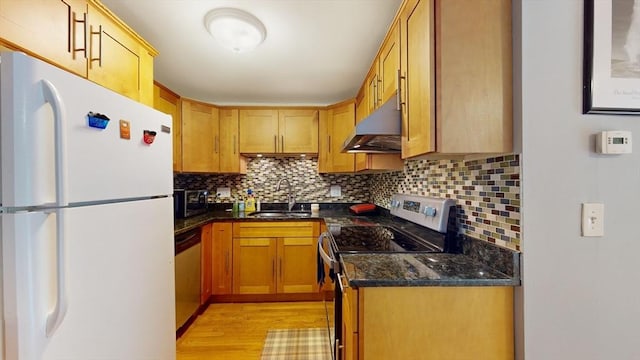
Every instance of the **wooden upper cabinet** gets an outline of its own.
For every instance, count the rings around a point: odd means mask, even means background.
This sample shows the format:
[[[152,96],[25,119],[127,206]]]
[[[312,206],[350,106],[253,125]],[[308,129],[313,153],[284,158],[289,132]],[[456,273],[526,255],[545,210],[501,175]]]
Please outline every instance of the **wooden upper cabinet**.
[[[279,153],[318,153],[318,110],[294,109],[278,110],[279,118],[279,130],[280,142]]]
[[[0,42],[61,67],[135,100],[153,107],[154,94],[153,85],[153,58],[158,52],[136,34],[98,0],[0,0]]]
[[[0,0],[0,39],[30,54],[53,63],[58,66],[82,76],[86,76],[86,34],[87,4],[85,0],[32,0],[28,1],[14,0]]]
[[[252,154],[258,153],[267,154],[285,154],[318,153],[318,110],[314,109],[241,109],[239,122],[240,144],[240,152]]]
[[[239,130],[240,140],[239,144],[241,153],[276,153],[278,141],[278,110],[274,109],[241,109],[239,112]]]
[[[180,96],[158,83],[154,83],[154,99],[153,106],[155,109],[168,114],[172,116],[173,153],[173,172],[182,172],[182,150],[181,111]]]
[[[320,149],[318,171],[321,173],[340,173],[353,172],[355,168],[355,158],[354,154],[341,152],[344,141],[352,132],[355,125],[355,105],[353,101],[349,101],[338,105],[323,112],[320,118]]]
[[[401,72],[404,78],[401,82],[401,92],[403,104],[402,157],[407,158],[419,156],[434,157],[449,157],[473,154],[504,153],[512,151],[512,83],[511,2],[507,0],[462,0],[458,1],[426,0],[408,0],[400,15],[401,59]]]
[[[435,132],[435,69],[433,56],[435,51],[434,38],[434,0],[409,0],[400,16],[401,52],[401,72],[404,80],[400,89],[404,105],[402,109],[402,157],[407,158],[436,151]],[[469,62],[472,58],[464,60]]]
[[[437,144],[438,152],[443,154],[476,153],[503,153],[513,151],[512,140],[512,56],[511,0],[486,0],[444,1],[438,0],[436,4],[436,37],[437,77],[436,84]]]
[[[140,83],[141,55],[138,50],[139,45],[124,32],[109,16],[102,7],[89,3],[87,44],[88,48],[88,78],[93,81],[119,93],[136,100],[140,100]]]
[[[219,172],[224,173],[246,173],[246,163],[244,158],[239,155],[239,113],[238,109],[219,109]]]
[[[367,89],[365,98],[367,102],[366,113],[373,113],[380,104],[379,79],[378,67],[378,63],[377,58],[366,80],[366,89]]]
[[[218,172],[219,168],[219,117],[218,109],[211,105],[190,100],[181,99],[182,121],[182,170],[185,172]]]
[[[380,100],[378,105],[382,105],[384,103],[396,94],[398,87],[398,73],[400,69],[400,47],[399,24],[397,21],[392,27],[385,41],[382,46],[378,61],[379,71],[379,85]]]

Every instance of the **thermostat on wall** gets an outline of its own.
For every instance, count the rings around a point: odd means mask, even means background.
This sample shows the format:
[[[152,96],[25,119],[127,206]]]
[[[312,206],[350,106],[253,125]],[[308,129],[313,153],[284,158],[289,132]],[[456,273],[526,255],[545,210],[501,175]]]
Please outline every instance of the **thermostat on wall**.
[[[630,131],[604,131],[597,134],[596,139],[596,152],[604,154],[627,154],[632,152],[632,137]]]

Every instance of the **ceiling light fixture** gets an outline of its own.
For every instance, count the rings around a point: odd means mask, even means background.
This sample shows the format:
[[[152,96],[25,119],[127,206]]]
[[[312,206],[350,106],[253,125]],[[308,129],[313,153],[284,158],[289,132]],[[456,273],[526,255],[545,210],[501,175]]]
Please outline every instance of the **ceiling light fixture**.
[[[262,22],[253,15],[240,9],[230,8],[218,8],[208,12],[205,17],[205,26],[211,35],[225,47],[235,52],[239,53],[249,51],[255,48],[265,40],[266,36],[266,29]]]

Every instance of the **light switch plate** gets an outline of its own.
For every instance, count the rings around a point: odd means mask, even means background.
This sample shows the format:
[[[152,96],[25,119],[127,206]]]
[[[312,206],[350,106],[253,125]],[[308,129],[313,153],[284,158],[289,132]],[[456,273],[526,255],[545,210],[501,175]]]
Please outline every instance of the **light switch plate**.
[[[332,185],[330,188],[330,197],[340,197],[341,195],[341,186],[339,185]]]
[[[582,236],[587,237],[599,237],[604,236],[604,204],[600,203],[582,203]]]
[[[230,198],[231,196],[229,187],[218,187],[216,190],[216,192],[220,198]]]

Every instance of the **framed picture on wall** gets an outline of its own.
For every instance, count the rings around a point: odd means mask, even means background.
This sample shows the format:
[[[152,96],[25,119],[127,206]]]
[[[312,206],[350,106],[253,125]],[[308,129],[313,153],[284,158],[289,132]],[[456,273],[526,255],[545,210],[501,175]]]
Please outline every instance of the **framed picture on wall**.
[[[640,115],[640,0],[585,0],[584,19],[584,67],[583,90],[583,113],[596,114],[627,114]]]

